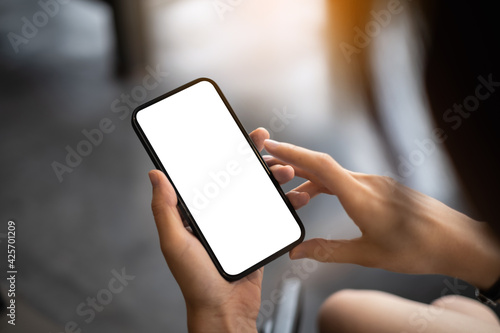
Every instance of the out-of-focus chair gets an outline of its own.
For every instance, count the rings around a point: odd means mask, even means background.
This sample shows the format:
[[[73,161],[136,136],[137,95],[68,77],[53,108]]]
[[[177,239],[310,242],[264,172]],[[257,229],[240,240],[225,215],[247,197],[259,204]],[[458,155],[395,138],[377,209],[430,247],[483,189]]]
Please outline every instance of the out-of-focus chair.
[[[143,70],[148,63],[149,50],[148,35],[146,28],[146,12],[145,7],[147,2],[139,0],[103,0],[112,7],[116,44],[116,68],[117,74],[122,76],[130,74],[136,71]]]
[[[303,286],[300,280],[295,278],[293,278],[284,280],[280,287],[280,291],[279,295],[282,295],[276,307],[272,317],[265,322],[259,332],[260,333],[297,333],[299,330],[303,299]]]

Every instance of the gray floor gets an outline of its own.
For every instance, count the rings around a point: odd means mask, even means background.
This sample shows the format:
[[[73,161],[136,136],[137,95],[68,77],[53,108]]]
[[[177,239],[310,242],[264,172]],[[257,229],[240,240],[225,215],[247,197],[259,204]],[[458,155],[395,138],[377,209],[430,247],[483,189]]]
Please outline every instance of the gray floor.
[[[65,5],[16,53],[6,36],[10,32],[20,33],[24,17],[30,18],[41,8],[35,1],[5,0],[0,3],[0,56],[1,166],[0,233],[5,233],[4,224],[11,218],[17,222],[17,246],[19,322],[36,322],[39,331],[63,331],[65,325],[73,321],[85,332],[186,332],[184,303],[181,294],[160,253],[150,207],[150,187],[146,172],[153,167],[130,126],[130,117],[121,118],[112,109],[113,101],[141,84],[144,73],[123,81],[113,75],[113,41],[109,9],[99,2],[75,0]],[[150,99],[198,76],[210,76],[218,82],[248,130],[261,126],[269,127],[278,110],[285,108],[294,116],[285,126],[272,130],[272,137],[330,153],[349,169],[380,173],[393,169],[384,159],[377,135],[362,111],[362,103],[355,99],[340,102],[334,88],[342,85],[327,76],[328,66],[322,41],[322,1],[317,1],[306,7],[298,1],[289,1],[287,16],[280,1],[270,2],[265,15],[254,15],[263,7],[263,1],[245,2],[221,19],[207,1],[185,0],[181,1],[148,1],[151,40],[154,46],[151,67],[170,73],[156,89],[147,93]],[[450,284],[450,279],[439,276],[408,276],[349,265],[325,265],[307,261],[292,262],[283,256],[266,267],[262,298],[267,301],[287,270],[304,282],[306,292],[301,332],[314,332],[316,312],[321,303],[330,293],[343,288],[372,288],[426,302],[438,297]],[[358,232],[334,198],[322,197],[298,213],[306,224],[307,237],[354,237]],[[458,208],[463,208],[454,192],[453,179],[445,162],[435,156],[429,164],[436,164],[430,171],[422,169],[408,181],[416,187]],[[67,146],[74,148],[84,137],[81,131],[94,129],[107,117],[116,128],[60,182],[53,171],[53,161],[64,162]],[[93,317],[76,311],[88,298],[105,293],[114,272],[123,270],[134,278]],[[445,191],[433,192],[436,177],[446,182]],[[6,288],[2,258],[1,287]],[[417,135],[406,122],[406,134]],[[263,318],[273,311],[266,308],[261,311]],[[14,331],[1,320],[2,330]],[[27,332],[33,329],[18,327],[18,331]],[[5,234],[0,234],[3,250]],[[403,152],[412,148],[403,145]]]

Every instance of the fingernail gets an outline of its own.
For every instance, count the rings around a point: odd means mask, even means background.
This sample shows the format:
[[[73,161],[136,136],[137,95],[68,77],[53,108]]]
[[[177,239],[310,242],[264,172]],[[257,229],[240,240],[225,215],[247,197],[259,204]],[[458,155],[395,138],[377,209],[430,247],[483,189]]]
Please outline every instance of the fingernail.
[[[148,173],[150,180],[150,181],[153,187],[155,187],[158,183],[158,176],[155,171],[151,171]]]
[[[302,250],[297,250],[293,249],[290,253],[290,258],[293,260],[299,259],[306,258],[306,256],[305,252],[301,251]]]
[[[262,156],[264,160],[265,162],[266,160],[266,162],[272,159],[273,157],[270,155],[264,155]]]
[[[267,140],[264,140],[264,144],[269,148],[277,148],[279,146],[279,142],[269,139],[265,139]]]

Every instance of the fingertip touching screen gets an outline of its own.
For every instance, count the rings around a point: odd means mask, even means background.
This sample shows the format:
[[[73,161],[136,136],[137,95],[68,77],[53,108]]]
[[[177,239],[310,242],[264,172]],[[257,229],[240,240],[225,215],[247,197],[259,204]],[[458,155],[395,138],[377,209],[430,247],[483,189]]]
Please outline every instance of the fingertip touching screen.
[[[301,241],[304,235],[302,224],[291,207],[285,202],[283,194],[273,182],[230,111],[212,81],[200,79],[188,86],[137,111],[134,120],[140,129],[149,147],[154,153],[172,182],[202,236],[204,244],[221,272],[229,276],[237,276],[254,269],[284,253],[285,249]]]

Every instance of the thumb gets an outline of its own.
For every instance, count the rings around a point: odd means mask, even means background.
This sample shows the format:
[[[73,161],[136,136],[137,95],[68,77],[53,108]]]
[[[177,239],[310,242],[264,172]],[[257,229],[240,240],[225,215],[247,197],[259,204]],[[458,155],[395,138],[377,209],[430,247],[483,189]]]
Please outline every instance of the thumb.
[[[150,171],[149,175],[153,189],[153,194],[151,206],[162,246],[169,244],[176,243],[177,240],[182,239],[182,236],[186,231],[183,226],[181,218],[177,209],[177,197],[175,191],[163,172],[156,170]]]
[[[306,258],[312,259],[321,262],[350,263],[358,264],[363,261],[364,245],[359,238],[351,240],[328,240],[320,238],[317,238],[305,241],[291,250],[289,255],[292,260]]]

